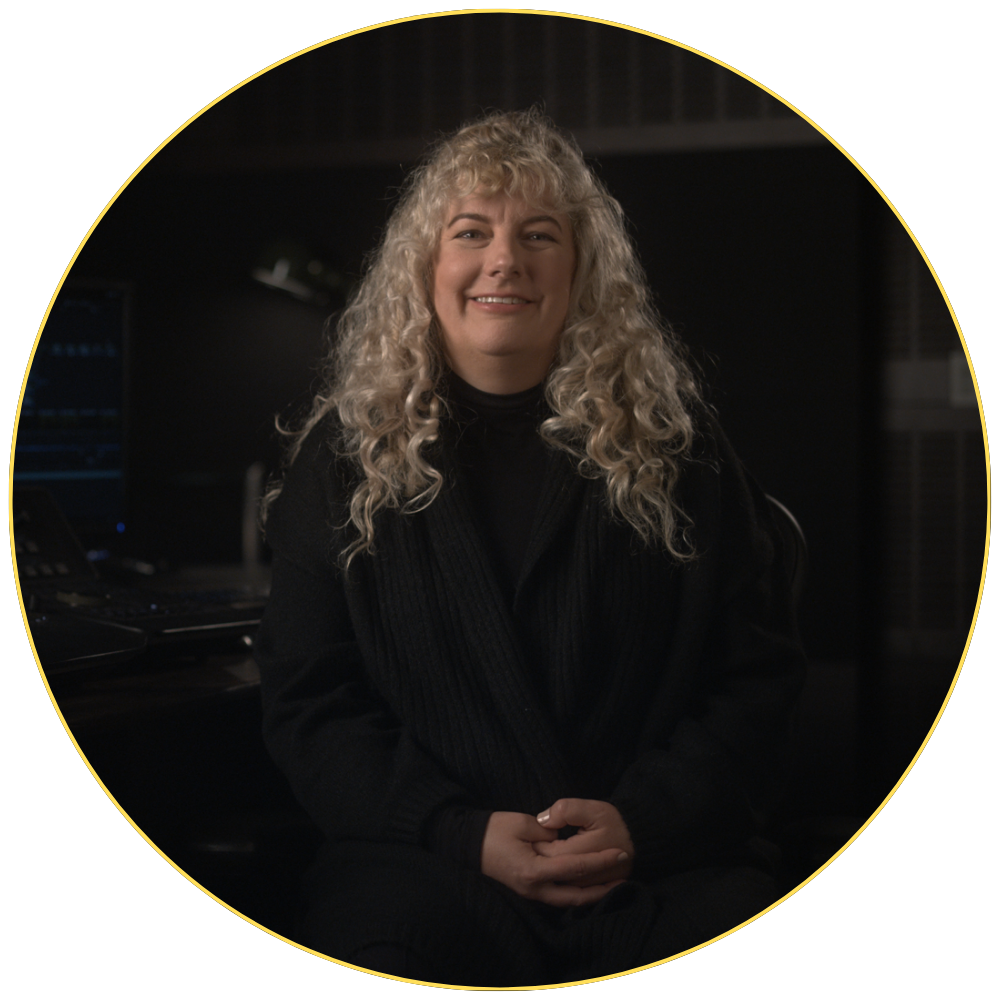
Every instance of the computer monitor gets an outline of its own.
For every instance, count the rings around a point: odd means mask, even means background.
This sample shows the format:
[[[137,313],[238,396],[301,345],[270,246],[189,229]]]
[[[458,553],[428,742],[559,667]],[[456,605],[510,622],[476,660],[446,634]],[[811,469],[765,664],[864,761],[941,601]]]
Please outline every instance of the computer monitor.
[[[68,282],[61,289],[38,342],[26,384],[17,431],[13,475],[14,485],[42,486],[49,491],[86,546],[108,546],[126,534],[126,369],[130,292],[126,283]]]

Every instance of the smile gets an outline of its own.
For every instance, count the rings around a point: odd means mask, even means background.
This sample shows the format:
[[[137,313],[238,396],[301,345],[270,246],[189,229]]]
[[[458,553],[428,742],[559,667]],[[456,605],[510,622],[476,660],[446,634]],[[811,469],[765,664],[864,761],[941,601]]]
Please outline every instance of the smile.
[[[511,296],[479,296],[473,298],[473,301],[485,304],[505,304],[509,305],[528,304],[528,300],[522,298]]]

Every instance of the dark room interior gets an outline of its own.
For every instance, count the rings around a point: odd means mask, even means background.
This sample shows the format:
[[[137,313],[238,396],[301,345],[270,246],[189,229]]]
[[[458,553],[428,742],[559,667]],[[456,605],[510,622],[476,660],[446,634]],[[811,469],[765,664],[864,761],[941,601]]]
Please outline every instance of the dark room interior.
[[[827,139],[775,98],[742,77],[680,47],[611,26],[543,15],[479,13],[409,22],[352,36],[301,55],[242,86],[179,133],[122,192],[82,249],[64,286],[63,297],[112,290],[124,303],[123,490],[113,517],[62,508],[85,547],[122,580],[181,579],[193,568],[234,567],[266,581],[268,553],[247,531],[247,513],[265,480],[280,474],[283,443],[274,421],[295,423],[316,389],[330,319],[343,306],[394,204],[394,194],[431,139],[488,108],[541,107],[570,132],[623,207],[660,310],[688,348],[705,390],[737,452],[761,487],[792,510],[808,542],[808,570],[798,616],[810,667],[796,717],[789,788],[771,827],[785,857],[790,889],[843,846],[893,789],[928,734],[960,664],[979,592],[986,538],[986,467],[983,432],[961,340],[933,276],[904,227],[859,169]],[[253,663],[241,634],[212,644],[162,645],[129,660],[49,677],[73,737],[120,806],[164,853],[212,893],[270,929],[291,935],[295,883],[318,839],[263,747]],[[17,445],[43,416],[24,410]],[[41,358],[59,332],[49,325],[35,355]]]

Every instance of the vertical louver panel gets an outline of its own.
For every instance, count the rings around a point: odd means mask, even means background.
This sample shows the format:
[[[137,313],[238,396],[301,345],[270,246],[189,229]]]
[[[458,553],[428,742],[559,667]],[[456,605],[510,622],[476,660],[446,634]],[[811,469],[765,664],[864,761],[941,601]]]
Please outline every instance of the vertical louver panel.
[[[540,103],[555,120],[572,131],[617,130],[627,127],[743,122],[794,116],[786,106],[734,73],[684,49],[638,33],[577,19],[523,14],[481,13],[413,21],[355,35],[305,54],[250,82],[211,112],[211,123],[190,129],[188,139],[201,148],[219,151],[267,151],[272,163],[277,151],[355,142],[378,143],[422,141],[490,108],[521,108]]]
[[[883,273],[880,320],[884,334],[885,356],[891,371],[889,398],[885,402],[882,474],[884,595],[884,619],[892,648],[909,656],[951,656],[959,654],[971,624],[983,566],[986,510],[986,473],[984,444],[977,410],[969,394],[955,390],[965,366],[959,335],[934,277],[904,228],[887,215],[882,235]]]

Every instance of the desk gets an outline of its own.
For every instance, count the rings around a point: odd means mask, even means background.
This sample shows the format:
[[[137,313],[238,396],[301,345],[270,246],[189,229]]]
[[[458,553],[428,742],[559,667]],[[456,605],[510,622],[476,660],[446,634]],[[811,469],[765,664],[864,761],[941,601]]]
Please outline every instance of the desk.
[[[258,670],[246,651],[227,654],[195,655],[146,655],[110,673],[61,683],[54,691],[61,712],[86,759],[116,802],[148,839],[198,883],[248,917],[285,936],[291,936],[297,882],[319,844],[320,836],[292,797],[286,782],[269,757],[262,742]]]
[[[259,697],[259,669],[247,652],[206,656],[180,655],[163,658],[141,657],[110,673],[61,680],[52,685],[57,703],[67,723],[73,731],[87,731],[107,726],[137,721],[214,704],[221,708],[236,699]]]

